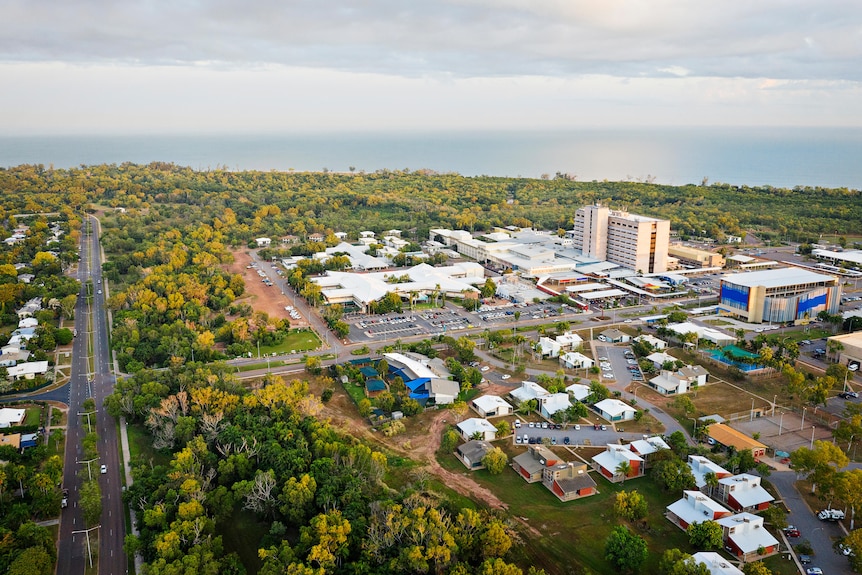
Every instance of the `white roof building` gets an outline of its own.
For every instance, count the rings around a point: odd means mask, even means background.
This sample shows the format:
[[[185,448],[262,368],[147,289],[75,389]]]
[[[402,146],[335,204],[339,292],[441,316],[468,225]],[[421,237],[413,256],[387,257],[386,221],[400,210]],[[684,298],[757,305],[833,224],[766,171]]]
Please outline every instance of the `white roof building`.
[[[562,347],[558,342],[547,337],[541,337],[537,345],[536,350],[544,357],[548,357],[555,358],[559,356]]]
[[[665,363],[670,362],[676,362],[678,359],[664,352],[655,352],[645,357],[652,362],[657,369],[661,369]]]
[[[342,242],[334,247],[328,248],[322,253],[315,254],[316,258],[321,259],[325,261],[336,254],[345,254],[350,260],[352,269],[360,271],[371,270],[380,270],[388,268],[389,264],[383,259],[364,253],[369,247],[362,245],[354,245],[346,242]]]
[[[682,498],[667,506],[668,518],[684,530],[690,525],[709,520],[719,520],[732,514],[729,510],[699,491],[685,490]]]
[[[628,444],[630,450],[645,458],[661,450],[669,450],[670,446],[659,436],[653,436],[645,439],[636,440]]]
[[[271,243],[271,239],[266,237],[262,237],[260,238],[256,238],[256,243],[258,247],[262,247],[269,246]]]
[[[775,499],[762,487],[760,477],[744,473],[719,479],[719,484],[715,494],[717,498],[736,511],[763,510]]]
[[[473,406],[478,413],[483,417],[489,417],[507,415],[512,414],[513,406],[500,397],[495,395],[486,395],[477,398],[472,401]]]
[[[655,349],[661,351],[667,348],[667,342],[650,334],[642,334],[642,335],[635,337],[634,340],[640,342],[648,343]]]
[[[731,473],[712,461],[705,457],[696,455],[688,455],[688,465],[695,479],[695,483],[698,489],[703,489],[706,485],[705,475],[711,472],[715,474],[718,479],[730,476]]]
[[[564,411],[572,406],[569,397],[568,393],[556,393],[543,396],[538,399],[542,416],[550,419],[556,412]]]
[[[744,575],[742,571],[725,559],[720,554],[713,552],[698,552],[692,555],[696,562],[705,565],[709,571],[711,575]]]
[[[438,378],[438,374],[433,371],[427,364],[427,361],[423,362],[415,358],[399,353],[384,353],[383,356],[390,367],[399,368],[405,370],[405,375],[412,375],[411,380],[416,379],[427,378],[431,379]]]
[[[510,392],[510,396],[519,404],[528,401],[549,395],[549,392],[538,384],[530,381],[523,381],[521,387],[519,387]]]
[[[557,344],[559,344],[562,350],[575,350],[580,348],[584,340],[576,333],[570,332],[565,332],[555,338]]]
[[[735,336],[729,335],[715,329],[701,326],[688,322],[674,324],[668,324],[667,329],[684,336],[688,333],[693,332],[697,334],[698,339],[704,339],[713,343],[719,346],[729,345],[736,342]]]
[[[20,425],[24,422],[26,414],[26,410],[22,409],[0,408],[0,428],[6,428]]]
[[[48,369],[48,361],[40,361],[36,362],[29,362],[16,365],[7,368],[7,375],[14,380],[19,378],[32,379],[35,375],[47,373]]]
[[[567,369],[590,369],[595,363],[592,359],[579,352],[568,352],[560,355],[559,360],[561,366]]]
[[[493,441],[496,437],[496,427],[485,419],[477,418],[471,418],[458,423],[456,427],[463,438],[467,440],[473,439],[475,434],[479,434],[480,438],[485,441]]]
[[[734,550],[734,554],[744,556],[756,554],[759,548],[763,548],[768,552],[778,546],[778,542],[768,531],[764,526],[764,518],[747,512],[718,519],[717,523],[723,527],[726,545]]]
[[[18,324],[18,328],[38,327],[38,320],[33,317],[25,317],[20,320]]]
[[[603,417],[609,421],[622,421],[634,419],[636,410],[631,406],[617,399],[608,398],[596,403],[593,407]]]
[[[624,462],[628,463],[631,470],[628,477],[636,477],[644,474],[644,459],[624,446],[616,444],[607,444],[607,450],[592,457],[593,467],[599,471],[604,477],[613,482],[620,481],[625,478],[618,471],[619,465]]]
[[[572,394],[573,398],[578,401],[581,402],[589,396],[591,392],[590,387],[586,385],[576,383],[569,386],[565,388],[568,393]]]

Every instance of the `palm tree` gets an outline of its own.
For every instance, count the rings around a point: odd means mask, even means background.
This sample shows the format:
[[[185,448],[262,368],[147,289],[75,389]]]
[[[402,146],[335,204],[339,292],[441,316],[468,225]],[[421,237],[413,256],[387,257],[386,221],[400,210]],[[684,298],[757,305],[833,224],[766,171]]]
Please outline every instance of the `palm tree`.
[[[710,471],[704,475],[704,479],[706,486],[710,489],[708,494],[711,498],[715,488],[718,486],[718,478],[715,472]]]
[[[615,474],[622,476],[623,485],[626,478],[632,469],[630,462],[626,460],[620,462],[615,469]]]

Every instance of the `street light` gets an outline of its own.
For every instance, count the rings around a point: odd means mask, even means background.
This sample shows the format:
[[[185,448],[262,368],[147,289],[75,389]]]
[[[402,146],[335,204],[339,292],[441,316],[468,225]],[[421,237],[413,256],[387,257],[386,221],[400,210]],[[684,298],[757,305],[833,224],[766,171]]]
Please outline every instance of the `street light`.
[[[808,408],[803,407],[802,422],[800,427],[800,431],[802,431],[804,427],[804,422],[806,410]]]
[[[96,461],[98,461],[98,457],[93,459],[84,461],[80,461],[76,460],[76,464],[82,464],[86,463],[87,465],[89,480],[92,480],[92,475],[89,463]]]
[[[810,449],[813,450],[813,445],[815,432],[816,426],[812,425],[812,433],[810,445]]]
[[[96,529],[100,529],[100,525],[97,525],[88,529],[80,530],[71,532],[73,535],[81,533],[85,533],[87,541],[87,547],[89,559],[91,569],[93,566],[91,549],[89,537],[89,532]]]
[[[91,432],[90,415],[94,415],[98,412],[95,409],[94,411],[82,413],[80,412],[77,413],[78,416],[87,416],[88,428],[88,432]]]

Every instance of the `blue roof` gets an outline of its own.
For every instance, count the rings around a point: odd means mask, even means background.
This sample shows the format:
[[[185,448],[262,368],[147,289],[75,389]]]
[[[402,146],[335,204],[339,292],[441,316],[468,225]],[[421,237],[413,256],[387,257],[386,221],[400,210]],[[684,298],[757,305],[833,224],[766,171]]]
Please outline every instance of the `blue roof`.
[[[373,367],[370,366],[360,367],[360,372],[363,376],[368,377],[377,377],[379,374],[377,370]]]
[[[386,389],[386,386],[384,381],[380,379],[372,378],[374,379],[368,379],[365,384],[367,391],[371,392],[378,391],[382,391]]]
[[[431,381],[430,378],[418,378],[410,381],[405,381],[405,385],[414,393],[419,392],[425,392],[425,385]],[[426,396],[427,398],[427,391]]]

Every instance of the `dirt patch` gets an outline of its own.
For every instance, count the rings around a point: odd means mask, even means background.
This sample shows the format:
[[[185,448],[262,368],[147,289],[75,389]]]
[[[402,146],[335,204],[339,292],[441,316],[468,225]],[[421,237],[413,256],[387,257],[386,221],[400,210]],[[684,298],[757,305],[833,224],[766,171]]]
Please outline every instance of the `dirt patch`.
[[[290,302],[289,298],[283,296],[277,286],[268,286],[262,283],[260,277],[254,268],[247,268],[253,262],[247,250],[239,249],[232,252],[234,259],[233,263],[223,266],[225,270],[232,274],[239,274],[244,278],[246,292],[242,298],[238,299],[236,303],[248,303],[256,311],[266,312],[270,318],[289,320],[291,327],[308,327],[310,323],[304,318],[297,320],[289,317],[289,312],[284,309]],[[275,271],[271,269],[266,270],[271,276],[275,276]]]

